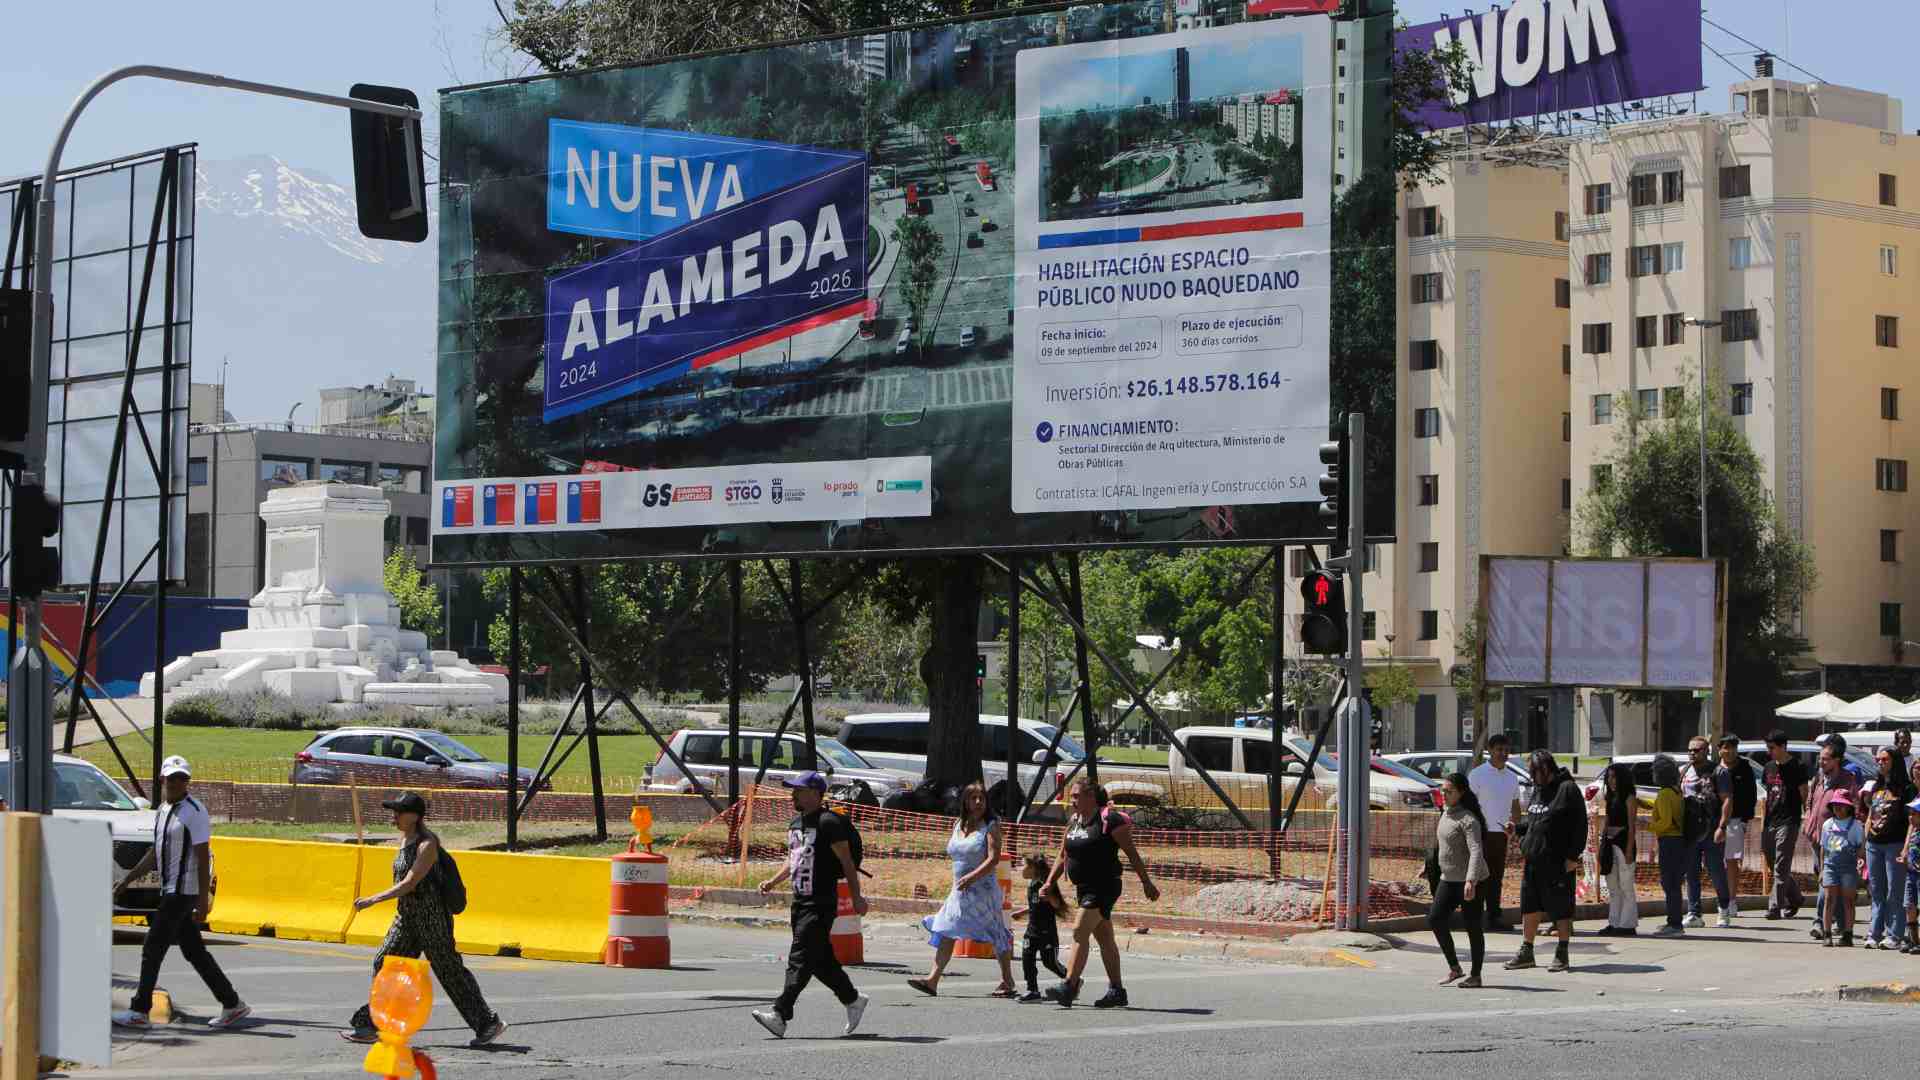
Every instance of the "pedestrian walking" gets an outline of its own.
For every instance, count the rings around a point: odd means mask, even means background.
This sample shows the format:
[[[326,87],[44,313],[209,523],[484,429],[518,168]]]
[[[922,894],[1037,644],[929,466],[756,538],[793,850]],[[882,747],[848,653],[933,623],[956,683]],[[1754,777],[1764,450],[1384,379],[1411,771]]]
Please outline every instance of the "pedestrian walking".
[[[1038,968],[1043,966],[1058,978],[1065,979],[1068,971],[1058,961],[1058,916],[1067,911],[1067,905],[1057,886],[1049,886],[1050,866],[1045,854],[1031,851],[1024,859],[1022,875],[1027,884],[1027,901],[1025,906],[1013,912],[1013,919],[1026,918],[1027,926],[1022,941],[1022,964],[1027,989],[1019,1000],[1025,1004],[1045,1000],[1038,986]]]
[[[1109,984],[1108,992],[1093,1003],[1095,1008],[1127,1007],[1130,1002],[1121,980],[1121,962],[1110,916],[1122,893],[1121,854],[1125,854],[1149,903],[1160,896],[1134,844],[1130,817],[1111,805],[1105,788],[1081,777],[1070,789],[1071,816],[1066,828],[1059,857],[1047,883],[1054,888],[1063,871],[1075,887],[1077,915],[1065,979],[1045,993],[1047,997],[1069,1008],[1080,996],[1090,943],[1098,944]]]
[[[1480,804],[1487,827],[1484,852],[1489,874],[1484,901],[1487,930],[1502,931],[1511,929],[1501,918],[1501,902],[1509,846],[1522,810],[1519,798],[1520,780],[1509,767],[1510,739],[1504,732],[1493,732],[1487,738],[1487,759],[1469,773],[1469,786]]]
[[[1440,876],[1431,904],[1428,921],[1448,965],[1448,974],[1441,981],[1441,986],[1458,982],[1462,988],[1480,988],[1485,946],[1481,888],[1490,876],[1484,857],[1484,838],[1488,831],[1482,808],[1465,774],[1456,773],[1447,777],[1446,806],[1436,827],[1436,847]],[[1462,913],[1470,946],[1471,972],[1462,971],[1449,925],[1456,910]]]
[[[1870,949],[1899,949],[1907,936],[1904,903],[1908,868],[1901,859],[1907,846],[1910,818],[1907,802],[1915,798],[1905,759],[1893,747],[1884,747],[1876,755],[1878,774],[1867,800],[1865,832],[1867,875],[1871,906],[1867,945]]]
[[[1654,932],[1656,937],[1684,934],[1683,890],[1690,848],[1685,833],[1685,801],[1681,793],[1679,769],[1671,757],[1663,754],[1655,757],[1652,765],[1654,781],[1658,787],[1649,827],[1656,839],[1659,867],[1666,907],[1665,923]]]
[[[839,814],[824,807],[827,780],[815,770],[782,781],[790,790],[796,815],[788,825],[786,865],[775,875],[759,884],[760,893],[767,894],[784,882],[791,882],[791,941],[784,989],[770,1009],[754,1010],[751,1017],[776,1038],[783,1038],[799,995],[815,977],[832,991],[846,1010],[845,1036],[855,1034],[871,998],[859,993],[834,954],[830,934],[837,910],[838,884],[846,880],[854,913],[863,916],[868,910],[853,852],[853,827]]]
[[[1598,867],[1608,890],[1608,922],[1598,933],[1603,936],[1636,937],[1639,918],[1635,874],[1634,828],[1637,811],[1637,792],[1629,765],[1617,763],[1608,766],[1602,776],[1603,819],[1599,845]]]
[[[1691,929],[1705,926],[1701,901],[1701,873],[1704,868],[1713,885],[1720,914],[1718,924],[1723,928],[1732,925],[1729,918],[1730,898],[1725,858],[1724,829],[1730,815],[1731,793],[1711,751],[1709,739],[1696,735],[1689,743],[1689,760],[1681,774],[1681,792],[1685,808],[1685,833],[1689,846],[1686,855],[1686,875],[1688,910],[1685,925]]]
[[[1840,734],[1829,735],[1818,756],[1818,768],[1809,788],[1807,810],[1802,829],[1802,839],[1812,851],[1820,852],[1822,842],[1822,828],[1829,815],[1829,796],[1836,791],[1847,791],[1851,802],[1858,796],[1859,782],[1854,773],[1846,767],[1846,741]],[[1809,934],[1816,939],[1823,939],[1827,922],[1825,908],[1828,892],[1823,886],[1816,896],[1815,924]]]
[[[1909,781],[1916,797],[1908,803],[1909,832],[1898,864],[1905,870],[1904,909],[1907,937],[1900,950],[1905,954],[1913,955],[1920,954],[1920,758],[1909,758]]]
[[[1558,940],[1550,971],[1563,972],[1570,970],[1569,946],[1575,902],[1575,875],[1581,867],[1589,826],[1584,798],[1567,770],[1558,766],[1552,754],[1544,748],[1534,750],[1528,759],[1533,795],[1520,830],[1523,864],[1520,902],[1524,943],[1505,967],[1512,970],[1535,968],[1534,945],[1542,921],[1549,922]]]
[[[1821,881],[1825,902],[1822,906],[1822,941],[1828,946],[1852,947],[1853,943],[1853,926],[1865,832],[1855,817],[1853,796],[1848,790],[1837,788],[1826,799],[1827,816],[1821,831],[1822,874]]]
[[[1005,898],[996,876],[1004,839],[998,822],[991,813],[984,784],[976,780],[961,792],[961,816],[953,828],[946,850],[952,862],[953,886],[941,909],[921,921],[936,951],[930,971],[924,978],[908,980],[910,987],[930,996],[937,996],[939,982],[959,940],[977,941],[991,946],[1001,971],[1001,981],[991,996],[1010,999],[1015,993],[1011,967],[1012,933],[1003,908]]]
[[[1796,917],[1805,900],[1792,870],[1792,860],[1801,825],[1801,817],[1807,802],[1810,777],[1806,768],[1789,749],[1789,737],[1785,731],[1776,729],[1766,736],[1768,760],[1763,770],[1762,783],[1765,789],[1765,810],[1762,825],[1762,850],[1771,883],[1765,917],[1770,920]]]
[[[158,975],[167,952],[176,945],[220,1004],[221,1012],[207,1023],[218,1030],[231,1027],[251,1013],[205,945],[200,928],[210,914],[213,893],[211,888],[210,819],[201,801],[188,794],[192,771],[186,758],[174,754],[163,761],[159,786],[164,801],[155,810],[154,845],[115,886],[116,899],[136,879],[159,867],[161,884],[158,905],[148,917],[139,981],[129,1009],[112,1014],[114,1025],[137,1029],[147,1028]]]
[[[400,835],[400,848],[392,864],[392,885],[385,890],[353,901],[356,912],[396,899],[395,917],[371,967],[377,977],[387,955],[414,958],[426,956],[437,980],[475,1036],[469,1045],[479,1047],[494,1043],[507,1026],[489,1007],[473,974],[464,964],[455,945],[454,916],[448,905],[451,857],[445,854],[440,838],[425,826],[429,803],[417,793],[411,791],[381,804],[393,813],[393,825]],[[367,1004],[361,1004],[341,1037],[357,1043],[375,1043],[379,1035]]]
[[[1754,764],[1740,755],[1738,736],[1723,735],[1719,742],[1719,765],[1716,771],[1716,785],[1728,793],[1722,823],[1714,838],[1724,852],[1724,878],[1727,883],[1727,892],[1722,904],[1719,925],[1724,928],[1732,926],[1732,919],[1739,914],[1740,880],[1748,838],[1749,825],[1755,814],[1757,801],[1757,785]]]

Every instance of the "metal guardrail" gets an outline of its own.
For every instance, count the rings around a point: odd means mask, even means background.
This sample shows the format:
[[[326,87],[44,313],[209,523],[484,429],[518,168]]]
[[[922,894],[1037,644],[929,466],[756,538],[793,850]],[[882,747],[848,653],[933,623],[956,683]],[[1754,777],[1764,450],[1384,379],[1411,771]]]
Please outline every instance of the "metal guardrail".
[[[278,421],[257,422],[197,423],[189,425],[189,435],[243,433],[255,431],[284,432],[360,438],[412,443],[429,443],[432,438],[431,433],[381,430],[340,425],[311,425],[295,424]]]

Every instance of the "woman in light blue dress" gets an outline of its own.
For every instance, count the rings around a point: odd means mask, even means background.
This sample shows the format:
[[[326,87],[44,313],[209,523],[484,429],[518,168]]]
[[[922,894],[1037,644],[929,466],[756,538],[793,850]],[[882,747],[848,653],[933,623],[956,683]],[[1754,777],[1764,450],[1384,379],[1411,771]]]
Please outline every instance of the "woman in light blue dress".
[[[938,912],[922,920],[936,951],[931,969],[926,978],[909,980],[909,986],[930,996],[937,996],[938,984],[958,942],[965,939],[990,945],[1000,966],[1001,981],[993,996],[1011,998],[1015,992],[1011,963],[1013,946],[1012,928],[1003,909],[1004,895],[996,876],[1004,842],[1001,828],[990,815],[984,785],[977,782],[964,789],[961,796],[962,813],[946,848],[953,861],[954,887]]]

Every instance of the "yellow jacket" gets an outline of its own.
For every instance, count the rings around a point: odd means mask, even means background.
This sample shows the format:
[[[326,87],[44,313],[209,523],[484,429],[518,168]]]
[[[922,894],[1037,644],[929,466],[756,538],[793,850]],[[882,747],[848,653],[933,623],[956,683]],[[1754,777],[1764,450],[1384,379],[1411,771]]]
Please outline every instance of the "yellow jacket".
[[[1669,838],[1684,836],[1684,808],[1681,795],[1676,789],[1662,787],[1654,800],[1651,822],[1651,830],[1656,837]]]

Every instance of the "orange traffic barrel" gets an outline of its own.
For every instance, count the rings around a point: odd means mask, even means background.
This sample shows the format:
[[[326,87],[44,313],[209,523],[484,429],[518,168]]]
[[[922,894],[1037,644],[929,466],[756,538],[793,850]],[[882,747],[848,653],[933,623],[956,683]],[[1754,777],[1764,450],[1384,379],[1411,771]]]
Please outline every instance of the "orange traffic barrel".
[[[1003,896],[1003,911],[1011,911],[1011,869],[1013,858],[1012,853],[1005,853],[997,870],[997,877]],[[995,951],[990,944],[969,940],[960,940],[955,953],[960,957],[974,959],[995,959]]]
[[[604,963],[613,967],[663,969],[671,966],[668,911],[668,859],[649,852],[631,852],[612,855],[609,924]]]
[[[830,933],[830,940],[835,958],[842,964],[864,964],[863,926],[861,918],[854,910],[851,892],[847,882],[843,880],[838,883],[836,915]]]

